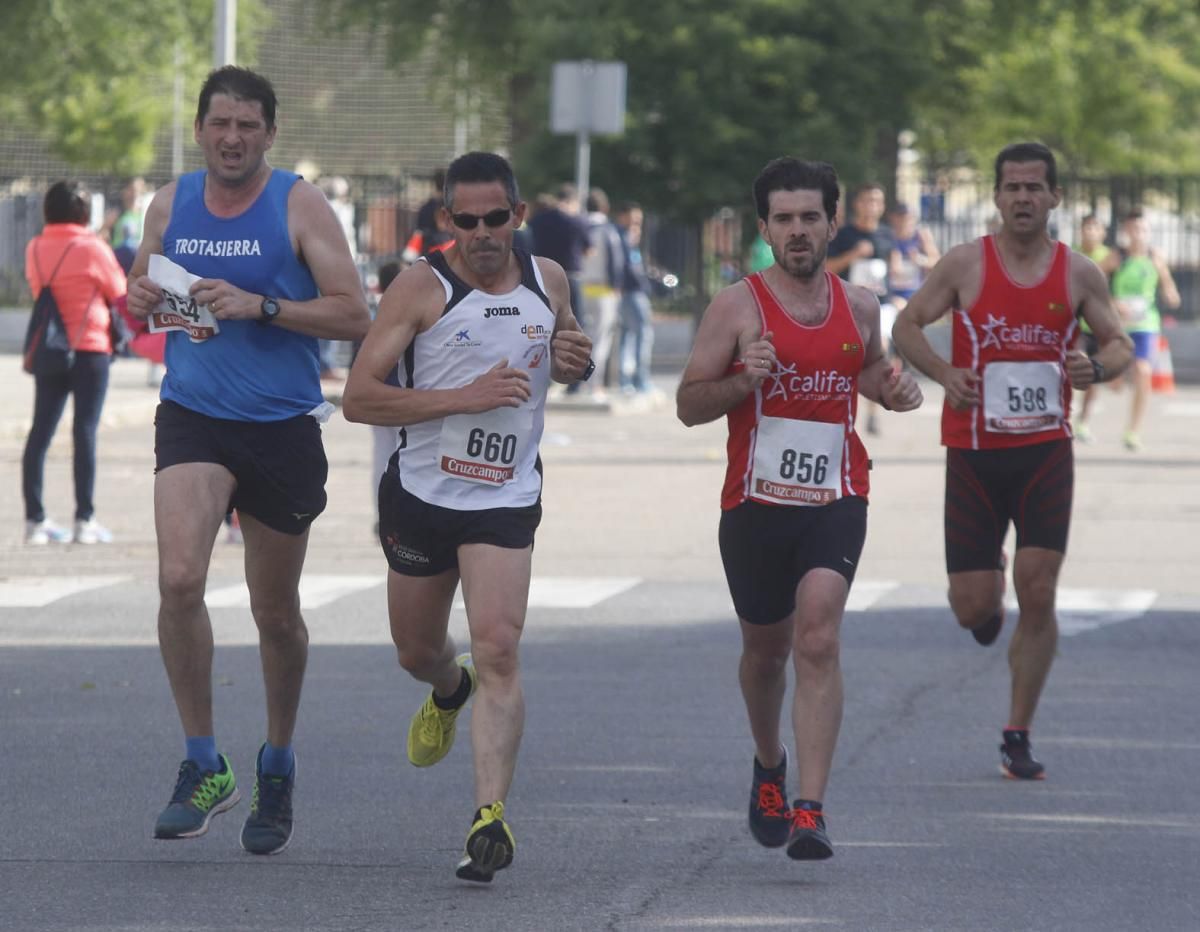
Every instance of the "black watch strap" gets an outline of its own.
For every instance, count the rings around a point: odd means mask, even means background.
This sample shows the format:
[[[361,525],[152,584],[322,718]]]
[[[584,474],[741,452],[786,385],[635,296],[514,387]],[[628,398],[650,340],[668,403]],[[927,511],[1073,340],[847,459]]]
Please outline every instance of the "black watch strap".
[[[1089,357],[1093,370],[1093,383],[1099,383],[1104,381],[1106,372],[1104,366],[1094,357]]]
[[[580,378],[580,381],[588,381],[594,373],[596,368],[595,361],[591,358],[589,358],[586,368]]]

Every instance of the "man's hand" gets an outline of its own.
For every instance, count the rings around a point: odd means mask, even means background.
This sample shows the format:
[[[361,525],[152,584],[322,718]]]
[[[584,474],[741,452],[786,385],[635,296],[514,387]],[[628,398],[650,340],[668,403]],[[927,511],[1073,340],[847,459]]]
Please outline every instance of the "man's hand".
[[[756,391],[768,376],[776,367],[778,362],[773,342],[773,332],[759,333],[748,331],[739,336],[739,360],[744,367],[743,375],[748,377],[749,391]]]
[[[582,378],[591,357],[592,340],[580,330],[560,330],[553,338],[551,346],[552,362],[556,368],[560,380],[566,382],[575,382]]]
[[[972,369],[959,368],[953,368],[948,373],[943,383],[946,400],[954,410],[965,410],[978,404],[982,401],[980,392],[981,376]]]
[[[207,305],[217,320],[261,320],[263,296],[244,291],[223,280],[215,279],[200,279],[190,287],[189,293],[199,305]]]
[[[133,316],[140,319],[147,319],[151,312],[163,302],[163,293],[160,287],[147,275],[141,275],[129,281],[127,296],[127,308]]]
[[[465,413],[481,413],[503,407],[518,407],[530,398],[531,394],[530,376],[525,369],[509,368],[507,359],[501,361],[462,389]]]
[[[880,387],[880,396],[885,406],[893,411],[900,412],[913,411],[923,403],[923,394],[915,378],[909,373],[893,365],[889,373],[882,381]]]
[[[1071,350],[1065,356],[1065,370],[1069,381],[1073,389],[1083,390],[1095,383],[1095,370],[1090,357],[1080,350]]]

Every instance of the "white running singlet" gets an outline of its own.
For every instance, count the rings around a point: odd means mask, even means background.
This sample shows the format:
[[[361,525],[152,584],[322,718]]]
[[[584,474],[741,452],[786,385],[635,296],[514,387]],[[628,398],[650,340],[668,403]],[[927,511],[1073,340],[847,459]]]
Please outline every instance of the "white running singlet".
[[[531,397],[518,408],[504,407],[477,414],[460,414],[410,425],[401,430],[397,461],[403,488],[427,503],[467,511],[504,507],[525,507],[538,501],[542,487],[538,446],[543,432],[545,401],[550,381],[550,343],[556,321],[537,264],[527,253],[513,249],[523,272],[520,284],[508,294],[496,295],[471,288],[452,272],[440,252],[424,258],[444,286],[447,304],[438,323],[415,337],[399,362],[400,384],[419,390],[459,388],[470,383],[502,361],[529,372]]]

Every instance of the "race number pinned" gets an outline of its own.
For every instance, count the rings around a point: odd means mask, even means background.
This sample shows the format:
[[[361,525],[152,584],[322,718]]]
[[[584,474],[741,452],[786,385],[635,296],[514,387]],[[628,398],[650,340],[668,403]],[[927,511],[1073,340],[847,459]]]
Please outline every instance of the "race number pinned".
[[[443,419],[439,451],[439,466],[443,473],[467,481],[494,486],[500,486],[513,481],[532,432],[532,410],[527,408],[509,408],[505,407],[483,413],[454,415]]]
[[[148,276],[163,292],[163,302],[150,313],[148,321],[150,332],[182,331],[188,334],[192,342],[203,342],[219,333],[219,324],[207,305],[199,305],[189,293],[190,286],[201,279],[160,254],[151,254],[149,263]]]
[[[1057,428],[1063,421],[1061,386],[1062,382],[1062,369],[1058,363],[1046,361],[988,363],[984,370],[983,398],[986,429],[993,432],[1019,434],[1031,433]]]
[[[757,429],[755,440],[751,493],[755,499],[789,505],[823,505],[840,498],[842,459],[845,434],[843,425],[838,424],[781,418],[763,417]]]

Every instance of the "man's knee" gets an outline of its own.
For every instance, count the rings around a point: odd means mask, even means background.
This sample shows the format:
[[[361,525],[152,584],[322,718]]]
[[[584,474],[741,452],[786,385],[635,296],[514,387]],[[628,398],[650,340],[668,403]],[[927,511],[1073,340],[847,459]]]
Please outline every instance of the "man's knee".
[[[802,661],[811,666],[826,666],[837,662],[840,648],[837,624],[825,619],[802,622],[797,629],[795,639],[795,655],[798,661]]]
[[[495,623],[475,627],[472,632],[471,651],[474,664],[482,679],[496,678],[508,679],[516,675],[519,665],[518,651],[519,647],[520,629],[517,625],[509,623]]]
[[[164,558],[159,567],[159,590],[161,600],[164,606],[171,610],[189,609],[200,605],[203,601],[206,585],[206,579],[204,568],[183,560],[170,560]]]
[[[950,584],[949,599],[953,611],[960,626],[970,629],[985,623],[994,616],[1001,606],[1002,591],[995,583],[982,581],[966,582],[952,579]]]

